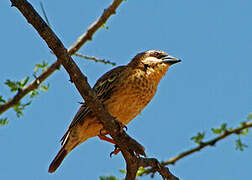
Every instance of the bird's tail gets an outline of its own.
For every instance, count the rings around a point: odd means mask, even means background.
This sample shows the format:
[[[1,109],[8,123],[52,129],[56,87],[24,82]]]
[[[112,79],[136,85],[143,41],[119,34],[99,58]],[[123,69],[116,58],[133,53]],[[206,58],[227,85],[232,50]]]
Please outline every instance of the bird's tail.
[[[56,170],[60,165],[68,153],[68,152],[65,148],[65,146],[63,146],[58,153],[52,162],[49,167],[48,172],[51,173],[55,172]]]

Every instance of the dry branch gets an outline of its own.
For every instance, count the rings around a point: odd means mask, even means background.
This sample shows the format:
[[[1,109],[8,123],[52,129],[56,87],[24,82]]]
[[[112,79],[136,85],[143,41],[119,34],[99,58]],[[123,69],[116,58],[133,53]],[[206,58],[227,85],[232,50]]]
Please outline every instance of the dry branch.
[[[85,33],[78,38],[78,39],[68,50],[69,55],[72,55],[76,53],[87,41],[88,40],[92,39],[93,34],[110,18],[112,14],[115,14],[115,12],[118,7],[122,2],[122,0],[114,0],[112,4],[106,9],[104,11],[102,15],[89,27]],[[10,99],[5,103],[1,105],[0,106],[0,114],[1,114],[6,111],[10,108],[15,105],[30,92],[38,88],[40,84],[44,81],[60,67],[60,62],[61,61],[57,60],[44,72],[32,82],[22,89],[20,89],[15,96]]]

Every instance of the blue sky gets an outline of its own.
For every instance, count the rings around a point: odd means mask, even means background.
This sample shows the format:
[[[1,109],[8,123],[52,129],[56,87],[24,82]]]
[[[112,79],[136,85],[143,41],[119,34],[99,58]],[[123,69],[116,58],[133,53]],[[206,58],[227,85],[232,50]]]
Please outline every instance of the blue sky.
[[[210,129],[219,126],[225,122],[231,127],[238,126],[240,122],[245,120],[252,109],[252,86],[251,79],[252,56],[251,33],[252,1],[248,0],[190,0],[173,1],[169,0],[152,0],[138,1],[126,0],[119,8],[116,15],[107,22],[108,30],[102,28],[94,35],[93,40],[85,44],[79,52],[83,54],[114,61],[119,65],[128,63],[133,56],[139,52],[151,49],[159,49],[184,60],[171,68],[161,82],[156,96],[140,115],[128,125],[128,133],[145,146],[147,155],[162,160],[166,160],[184,151],[196,146],[189,138],[200,132],[206,132],[206,140],[214,137]],[[12,109],[5,113],[0,117],[9,117],[10,124],[0,129],[1,148],[0,179],[64,180],[71,178],[76,180],[85,179],[96,179],[100,176],[112,174],[119,177],[124,177],[117,171],[124,168],[124,161],[120,154],[110,159],[109,153],[113,150],[113,146],[96,138],[91,139],[81,145],[69,154],[55,174],[47,173],[48,166],[60,147],[59,141],[80,105],[76,102],[83,101],[73,84],[69,83],[69,78],[66,71],[62,68],[45,81],[51,85],[47,93],[41,93],[24,112],[24,116],[18,119]],[[31,75],[36,63],[41,63],[43,59],[50,64],[54,62],[55,58],[43,41],[17,10],[10,7],[10,1],[0,1],[1,38],[0,94],[7,98],[13,96],[4,84],[5,79],[19,80]],[[181,179],[206,180],[227,180],[248,179],[251,175],[251,159],[252,134],[241,138],[249,147],[243,152],[235,151],[235,141],[238,137],[232,136],[210,148],[205,149],[181,160],[174,166],[170,166],[171,171]],[[67,48],[76,40],[111,2],[106,0],[86,1],[48,1],[42,0],[52,27]],[[82,72],[86,74],[91,85],[105,72],[113,67],[88,61],[74,57]],[[40,13],[39,1],[30,1]],[[159,175],[154,179],[162,179]],[[24,99],[24,103],[30,99]],[[148,176],[141,179],[149,179]]]

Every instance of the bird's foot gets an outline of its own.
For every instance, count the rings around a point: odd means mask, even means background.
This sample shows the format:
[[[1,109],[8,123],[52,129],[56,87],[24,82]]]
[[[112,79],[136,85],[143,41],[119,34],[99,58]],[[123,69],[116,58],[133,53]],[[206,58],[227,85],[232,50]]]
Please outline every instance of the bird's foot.
[[[98,135],[98,136],[101,140],[109,142],[113,144],[116,144],[114,140],[104,135]]]
[[[114,152],[113,150],[110,154],[110,156],[111,158],[113,154],[116,155],[120,152],[120,150],[118,146],[116,144],[115,147]]]

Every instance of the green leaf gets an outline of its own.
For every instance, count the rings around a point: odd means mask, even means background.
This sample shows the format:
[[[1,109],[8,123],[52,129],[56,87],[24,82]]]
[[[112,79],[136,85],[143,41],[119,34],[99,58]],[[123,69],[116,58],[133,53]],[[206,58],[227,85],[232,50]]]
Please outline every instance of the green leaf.
[[[14,92],[20,89],[23,89],[28,82],[29,81],[29,77],[26,77],[26,78],[19,81],[13,81],[8,79],[8,81],[7,79],[5,83],[11,90],[11,92]]]
[[[215,134],[221,134],[221,129],[217,128],[211,128],[212,132]]]
[[[30,94],[30,98],[32,98],[36,97],[39,93],[37,90],[33,90],[28,94]]]
[[[126,170],[120,170],[118,171],[124,174],[128,173],[127,172]]]
[[[211,128],[211,129],[214,134],[218,134],[225,133],[227,130],[227,124],[225,123],[223,123],[220,128]]]
[[[101,179],[99,180],[120,180],[114,176],[110,175],[111,176],[102,176],[98,177]]]
[[[105,29],[108,30],[109,28],[110,27],[106,26],[106,23],[105,23],[100,27]]]
[[[247,121],[251,121],[252,119],[252,113],[250,113],[247,118]]]
[[[50,85],[49,83],[47,84],[42,84],[39,89],[42,91],[48,91],[48,89]]]
[[[136,174],[136,177],[138,177],[143,174],[144,171],[145,173],[145,168],[141,167],[140,166]]]
[[[11,92],[14,92],[18,90],[18,83],[14,81],[12,81],[8,79],[8,80],[5,81],[5,84],[9,87]]]
[[[245,129],[239,133],[242,135],[247,135],[249,131],[248,127],[247,129]]]
[[[205,137],[205,133],[203,133],[205,132],[201,133],[199,131],[197,135],[190,138],[191,141],[192,139],[195,143],[200,144],[204,138]]]
[[[26,78],[20,81],[20,87],[18,88],[23,88],[28,82],[29,81],[29,77],[26,77]]]
[[[43,72],[47,70],[49,66],[48,63],[43,60],[42,63],[43,64],[35,64],[35,69],[33,70],[34,74],[32,75],[36,76],[38,71],[41,70]]]
[[[248,145],[247,145],[243,143],[242,142],[240,138],[239,138],[235,141],[236,143],[236,150],[244,151],[244,148],[248,148]]]
[[[0,118],[0,126],[4,126],[8,124],[10,122],[6,119],[8,118]]]
[[[28,101],[30,102],[23,104],[19,102],[17,103],[19,104],[17,104],[12,107],[16,112],[17,117],[20,118],[22,115],[23,117],[23,111],[26,107],[26,106],[30,105],[32,101]]]
[[[240,126],[242,127],[242,126],[246,125],[246,122],[242,121],[244,122],[240,122]]]
[[[221,128],[222,132],[224,132],[228,129],[226,129],[227,125],[228,124],[224,123],[222,124],[220,130]]]
[[[2,97],[1,95],[0,97],[0,105],[5,103],[6,102]]]

